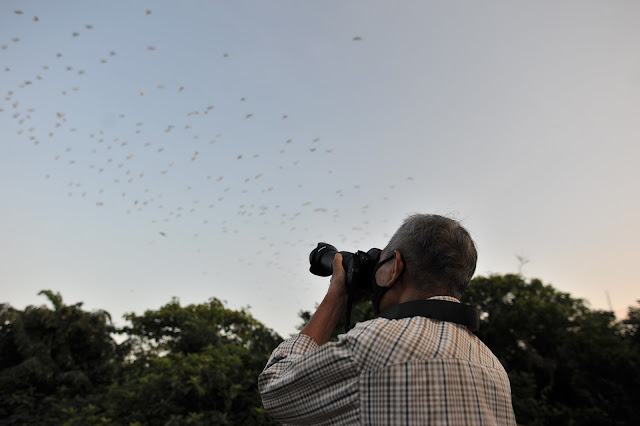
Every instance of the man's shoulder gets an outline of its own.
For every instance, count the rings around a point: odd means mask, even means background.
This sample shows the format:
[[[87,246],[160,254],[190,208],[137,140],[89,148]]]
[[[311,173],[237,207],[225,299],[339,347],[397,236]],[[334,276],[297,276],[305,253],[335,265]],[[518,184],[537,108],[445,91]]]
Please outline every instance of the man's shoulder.
[[[377,318],[356,324],[354,328],[344,335],[339,336],[339,340],[349,347],[354,359],[360,364],[372,369],[393,364],[412,362],[432,362],[436,359],[463,360],[491,367],[501,368],[497,359],[486,345],[465,327],[454,323],[422,317],[411,317],[398,319]]]
[[[376,318],[359,323],[346,334],[339,336],[339,340],[344,342],[350,349],[353,354],[354,359],[368,364],[391,357],[395,358],[407,351],[418,350],[417,355],[427,357],[433,354],[436,348],[433,344],[438,334],[438,326],[436,321],[421,317],[412,317],[410,318],[396,319]]]
[[[347,333],[339,336],[339,338],[345,338],[355,345],[360,345],[374,341],[396,341],[399,339],[404,340],[410,336],[405,336],[406,333],[416,333],[426,337],[438,333],[443,322],[419,316],[405,318],[393,319],[378,317],[358,323]]]

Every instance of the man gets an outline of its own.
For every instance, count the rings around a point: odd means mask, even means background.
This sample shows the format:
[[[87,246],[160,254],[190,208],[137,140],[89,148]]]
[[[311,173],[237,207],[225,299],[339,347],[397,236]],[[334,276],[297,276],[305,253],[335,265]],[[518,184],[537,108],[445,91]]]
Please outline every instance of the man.
[[[315,313],[300,334],[280,344],[274,351],[259,379],[259,386],[265,409],[275,418],[285,424],[383,424],[392,425],[415,424],[515,424],[508,376],[497,358],[468,328],[457,323],[430,318],[420,315],[389,320],[393,315],[385,314],[406,306],[407,302],[429,299],[458,303],[475,270],[477,257],[476,248],[469,234],[457,221],[437,215],[412,215],[404,222],[382,252],[373,277],[374,283],[385,291],[376,302],[381,315],[374,319],[359,323],[335,342],[329,342],[330,336],[345,311],[348,297],[341,254],[335,256],[329,290]]]

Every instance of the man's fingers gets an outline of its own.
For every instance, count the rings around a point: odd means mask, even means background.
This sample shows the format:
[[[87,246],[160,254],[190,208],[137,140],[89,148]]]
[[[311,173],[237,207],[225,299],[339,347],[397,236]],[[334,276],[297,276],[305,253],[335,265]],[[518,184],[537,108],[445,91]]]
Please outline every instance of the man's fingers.
[[[333,262],[333,274],[343,269],[342,262],[342,255],[338,252],[337,252],[334,257]]]
[[[339,253],[336,253],[333,260],[332,269],[332,275],[330,281],[330,287],[329,291],[332,291],[332,289],[339,289],[340,294],[346,293],[345,280],[346,276],[345,271],[342,265],[343,256]]]

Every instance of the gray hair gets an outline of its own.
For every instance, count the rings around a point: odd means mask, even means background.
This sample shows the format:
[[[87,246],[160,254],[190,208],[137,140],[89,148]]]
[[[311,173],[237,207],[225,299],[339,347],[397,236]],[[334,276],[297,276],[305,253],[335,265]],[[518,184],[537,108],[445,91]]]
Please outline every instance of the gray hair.
[[[467,231],[458,221],[438,215],[415,214],[408,217],[392,237],[384,252],[388,253],[398,250],[404,258],[406,271],[418,289],[426,291],[441,291],[459,299],[467,288],[476,268],[477,254],[475,244]]]

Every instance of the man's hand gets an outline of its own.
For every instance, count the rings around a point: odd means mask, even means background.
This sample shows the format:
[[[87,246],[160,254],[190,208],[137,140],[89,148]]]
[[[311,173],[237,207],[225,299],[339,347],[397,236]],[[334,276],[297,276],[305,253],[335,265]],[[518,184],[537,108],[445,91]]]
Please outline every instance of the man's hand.
[[[330,281],[330,285],[326,295],[316,311],[301,333],[307,335],[315,340],[320,346],[328,342],[332,333],[340,319],[345,313],[348,297],[346,286],[346,274],[342,265],[342,254],[336,253],[333,262],[333,273]]]

